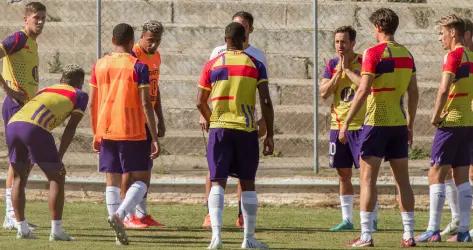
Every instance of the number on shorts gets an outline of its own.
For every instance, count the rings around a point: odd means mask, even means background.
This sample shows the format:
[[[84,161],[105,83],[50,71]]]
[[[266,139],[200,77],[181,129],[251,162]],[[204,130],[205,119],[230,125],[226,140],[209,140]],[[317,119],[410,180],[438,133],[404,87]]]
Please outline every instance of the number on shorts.
[[[329,145],[329,155],[334,156],[336,152],[336,143],[334,142],[330,142]]]

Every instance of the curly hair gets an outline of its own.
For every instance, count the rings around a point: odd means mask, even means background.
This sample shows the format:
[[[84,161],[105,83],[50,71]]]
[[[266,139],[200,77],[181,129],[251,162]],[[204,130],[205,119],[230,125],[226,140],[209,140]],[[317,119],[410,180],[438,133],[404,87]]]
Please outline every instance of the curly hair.
[[[149,31],[155,34],[163,35],[161,34],[164,32],[164,28],[161,22],[154,20],[150,20],[146,22],[145,22],[142,28],[142,31],[143,33]]]
[[[84,70],[78,65],[76,64],[68,64],[63,67],[62,72],[61,82],[70,84],[73,83],[74,83],[80,79],[83,79],[85,74]]]

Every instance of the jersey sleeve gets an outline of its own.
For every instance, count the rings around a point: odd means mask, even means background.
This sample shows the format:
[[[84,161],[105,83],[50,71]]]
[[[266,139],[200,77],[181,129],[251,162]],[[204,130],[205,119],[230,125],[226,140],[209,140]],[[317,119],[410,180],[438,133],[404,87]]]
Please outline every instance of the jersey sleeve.
[[[143,63],[139,62],[138,61],[135,65],[135,73],[134,71],[135,82],[137,82],[139,88],[142,87],[149,87],[150,80],[149,77],[149,70],[147,65]]]
[[[445,54],[443,68],[443,73],[449,73],[455,75],[461,63],[462,57],[462,53],[456,53],[460,50],[457,50],[450,52],[446,55]]]
[[[361,75],[369,74],[374,75],[376,74],[376,68],[381,58],[381,55],[383,50],[377,49],[378,47],[374,47],[376,48],[370,48],[365,50],[363,54],[362,65],[362,70]]]
[[[23,32],[19,31],[12,34],[3,40],[0,47],[4,52],[6,55],[10,55],[15,53],[22,49],[26,44],[28,38],[27,35]]]
[[[210,61],[206,63],[202,71],[200,76],[199,83],[198,87],[206,90],[211,91],[212,88],[211,84],[210,75],[211,61]]]
[[[255,60],[256,67],[258,72],[257,84],[264,83],[262,82],[267,82],[268,80],[266,68],[264,64],[262,62]]]
[[[212,51],[210,55],[209,60],[211,60],[215,58],[220,54],[226,50],[226,47],[222,46],[217,46],[219,47],[215,47]]]
[[[91,74],[89,82],[89,85],[95,88],[97,88],[97,83],[95,71],[95,63],[92,67]]]
[[[322,77],[322,78],[327,79],[331,79],[333,76],[334,69],[336,65],[335,59],[330,59],[328,63],[326,63]]]
[[[88,98],[89,100],[88,94],[82,91],[78,90],[76,101],[74,108],[72,112],[77,112],[84,113],[87,107],[88,103]]]

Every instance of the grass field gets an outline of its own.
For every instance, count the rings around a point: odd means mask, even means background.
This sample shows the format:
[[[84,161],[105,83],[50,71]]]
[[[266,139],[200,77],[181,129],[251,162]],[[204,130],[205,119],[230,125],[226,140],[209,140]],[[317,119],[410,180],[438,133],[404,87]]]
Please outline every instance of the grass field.
[[[257,237],[270,245],[271,249],[344,249],[347,241],[357,236],[357,232],[331,233],[326,230],[340,219],[339,211],[335,209],[288,207],[262,207],[259,211]],[[99,249],[104,250],[117,248],[114,242],[114,236],[105,219],[105,208],[103,204],[89,203],[67,203],[65,207],[64,222],[67,231],[77,239],[73,242],[48,242],[50,226],[46,202],[29,202],[27,206],[27,218],[40,226],[36,233],[39,239],[35,240],[15,240],[15,232],[0,230],[0,249]],[[161,249],[203,249],[207,247],[211,233],[200,228],[205,211],[204,207],[197,205],[176,205],[150,204],[151,212],[161,222],[168,225],[164,228],[135,231],[129,231],[130,246],[120,248],[135,249],[146,249],[150,248]],[[379,231],[374,235],[376,248],[385,249],[398,248],[401,232],[400,216],[397,210],[387,209],[381,209],[380,214]],[[242,238],[242,232],[233,226],[236,212],[235,208],[225,208],[224,218],[226,226],[223,233],[224,249],[230,249],[239,248]],[[442,242],[438,244],[420,244],[422,248],[432,249],[473,247],[472,243],[462,245],[455,243]],[[416,212],[417,231],[425,228],[428,216],[427,212]],[[445,219],[450,214],[445,211]],[[355,225],[359,228],[358,219]],[[354,217],[358,217],[357,211]]]

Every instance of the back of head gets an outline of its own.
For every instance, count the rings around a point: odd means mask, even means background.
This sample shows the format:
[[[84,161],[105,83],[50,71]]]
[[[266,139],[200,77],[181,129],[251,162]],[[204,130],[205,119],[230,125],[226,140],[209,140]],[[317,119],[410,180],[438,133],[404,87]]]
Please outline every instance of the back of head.
[[[84,71],[79,65],[75,64],[69,64],[64,66],[62,70],[61,83],[65,83],[72,86],[77,88],[81,88],[84,81],[85,72]]]
[[[454,29],[456,32],[458,36],[463,37],[463,36],[465,32],[465,23],[463,19],[454,14],[452,14],[450,15],[444,16],[440,18],[440,20],[436,23],[439,25],[447,28],[448,29]]]
[[[463,19],[463,20],[465,24],[465,32],[469,31],[472,36],[473,34],[473,23],[470,19],[466,18]]]
[[[388,35],[394,35],[398,27],[399,23],[399,18],[397,14],[392,10],[388,8],[381,8],[372,13],[369,19],[372,24],[380,28],[380,30],[384,33]]]
[[[134,31],[132,27],[128,24],[124,23],[120,23],[113,28],[113,40],[115,45],[120,46],[125,46],[129,44],[134,41]]]
[[[246,38],[244,26],[239,23],[235,22],[233,22],[226,26],[225,31],[225,38],[227,42],[227,47],[228,45],[228,41],[231,41],[231,45],[237,49],[243,49],[243,44]]]
[[[253,27],[253,23],[254,19],[251,13],[244,11],[238,11],[233,15],[232,20],[238,17],[245,19],[248,23],[250,27]]]
[[[38,13],[36,12],[45,11],[46,13],[46,6],[40,2],[31,2],[25,5],[25,16],[29,16],[31,14]]]

